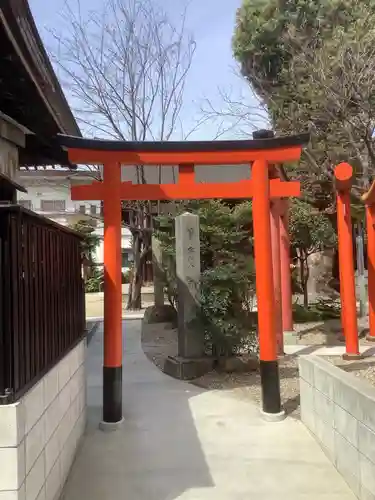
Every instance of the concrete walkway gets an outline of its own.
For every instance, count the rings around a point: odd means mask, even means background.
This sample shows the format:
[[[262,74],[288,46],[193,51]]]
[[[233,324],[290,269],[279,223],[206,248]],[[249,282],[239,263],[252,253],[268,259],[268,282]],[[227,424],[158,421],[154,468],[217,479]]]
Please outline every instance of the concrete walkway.
[[[266,423],[260,419],[257,408],[250,403],[236,400],[221,392],[205,391],[187,383],[176,381],[161,373],[143,354],[140,343],[141,321],[124,321],[124,335],[126,347],[124,369],[124,415],[126,419],[123,429],[107,435],[97,429],[101,411],[101,399],[102,329],[98,330],[89,346],[88,373],[88,390],[89,420],[87,433],[65,489],[65,500],[236,500],[285,498],[289,500],[354,500],[354,495],[299,420],[288,419],[280,423]]]

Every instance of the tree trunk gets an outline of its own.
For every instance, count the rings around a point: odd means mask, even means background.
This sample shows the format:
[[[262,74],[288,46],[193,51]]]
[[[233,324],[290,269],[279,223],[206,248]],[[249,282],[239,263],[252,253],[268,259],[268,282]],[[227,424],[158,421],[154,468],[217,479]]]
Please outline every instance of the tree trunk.
[[[304,283],[303,286],[303,291],[304,307],[307,309],[309,305],[308,289],[307,284],[308,283]]]
[[[138,310],[142,308],[141,292],[142,284],[142,274],[141,251],[141,240],[138,232],[133,235],[133,249],[134,261],[132,277],[129,288],[129,292],[127,306],[127,310]]]
[[[303,293],[303,297],[304,305],[305,308],[308,308],[309,304],[308,290],[308,286],[309,270],[307,262],[307,258],[301,250],[297,255],[299,260],[300,268],[300,281]]]

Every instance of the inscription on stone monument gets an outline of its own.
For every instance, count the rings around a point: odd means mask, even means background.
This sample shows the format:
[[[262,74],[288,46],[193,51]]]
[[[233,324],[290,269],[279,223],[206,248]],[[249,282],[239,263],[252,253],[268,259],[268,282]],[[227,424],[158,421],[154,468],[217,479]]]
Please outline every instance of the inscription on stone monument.
[[[203,341],[200,334],[194,330],[191,325],[192,320],[196,317],[197,309],[199,305],[200,258],[199,221],[199,216],[189,213],[185,213],[175,218],[175,225],[176,247],[176,266],[178,301],[178,344],[179,356],[190,358],[199,357],[203,356]]]

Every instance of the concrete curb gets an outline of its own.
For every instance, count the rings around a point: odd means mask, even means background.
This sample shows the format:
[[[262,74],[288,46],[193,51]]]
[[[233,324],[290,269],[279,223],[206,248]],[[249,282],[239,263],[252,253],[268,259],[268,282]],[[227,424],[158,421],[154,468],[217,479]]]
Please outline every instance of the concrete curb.
[[[144,313],[142,313],[136,314],[138,313],[131,315],[126,315],[122,316],[122,320],[142,320],[144,316]],[[99,322],[99,323],[104,321],[104,317],[103,316],[101,317],[88,317],[87,316],[86,321],[93,321]]]
[[[86,337],[87,341],[87,345],[90,343],[98,328],[100,323],[101,322],[94,319],[87,319],[86,322],[92,322],[93,324],[89,330],[87,330],[87,334]]]
[[[260,413],[263,420],[267,422],[274,423],[283,421],[286,417],[286,414],[284,410],[276,414],[267,413],[262,410],[260,410]]]
[[[312,434],[358,498],[375,498],[375,485],[372,479],[375,473],[373,446],[375,434],[375,421],[373,417],[373,410],[375,398],[375,388],[369,381],[364,380],[318,356],[300,356],[299,361],[300,384],[301,394],[301,420]]]
[[[304,345],[285,345],[284,348],[285,354],[290,355],[308,355],[312,354],[320,356],[341,356],[345,354],[345,346]],[[360,345],[359,350],[361,355],[366,357],[375,356],[375,346],[371,345]]]
[[[122,417],[122,419],[118,422],[111,423],[102,421],[99,424],[99,429],[103,432],[105,433],[114,432],[121,428],[124,422],[124,417]]]

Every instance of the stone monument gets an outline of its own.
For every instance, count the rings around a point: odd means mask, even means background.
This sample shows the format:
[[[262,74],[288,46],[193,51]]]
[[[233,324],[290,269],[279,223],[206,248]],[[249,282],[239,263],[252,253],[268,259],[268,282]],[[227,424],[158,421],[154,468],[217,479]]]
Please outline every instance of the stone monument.
[[[199,302],[200,260],[199,216],[187,212],[176,217],[175,222],[176,258],[176,269],[178,304],[178,355],[187,358],[200,358],[203,354],[203,343],[199,335],[193,329],[190,324],[195,319]]]
[[[202,331],[192,323],[196,317],[199,304],[200,260],[199,216],[189,213],[185,213],[176,217],[175,222],[176,257],[176,269],[178,301],[177,305],[178,313],[178,356],[167,358],[164,368],[165,372],[177,378],[186,380],[198,377],[212,369],[213,363],[212,359],[204,356],[204,336]]]
[[[164,290],[163,277],[162,264],[163,254],[160,242],[155,236],[152,236],[152,257],[153,269],[154,291],[154,303],[156,307],[164,307]]]

